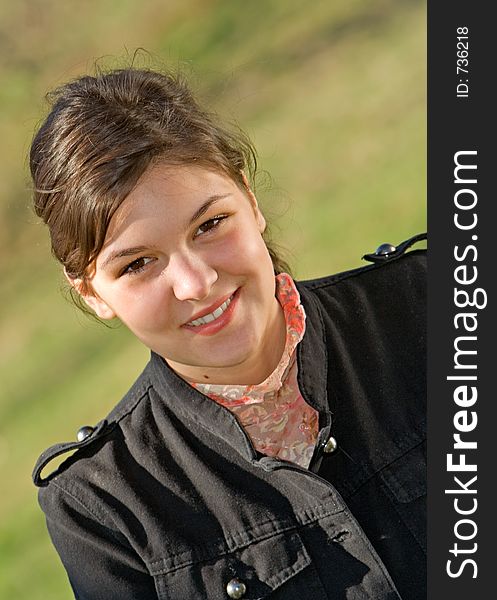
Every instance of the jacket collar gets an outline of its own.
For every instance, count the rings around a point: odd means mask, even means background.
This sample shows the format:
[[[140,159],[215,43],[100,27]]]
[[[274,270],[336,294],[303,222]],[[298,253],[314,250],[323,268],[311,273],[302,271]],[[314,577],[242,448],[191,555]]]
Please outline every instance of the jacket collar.
[[[296,282],[306,314],[306,330],[303,338],[297,348],[298,374],[298,380],[299,388],[305,400],[314,408],[320,412],[328,410],[327,389],[327,371],[328,361],[326,337],[321,308],[314,294],[301,282]]]

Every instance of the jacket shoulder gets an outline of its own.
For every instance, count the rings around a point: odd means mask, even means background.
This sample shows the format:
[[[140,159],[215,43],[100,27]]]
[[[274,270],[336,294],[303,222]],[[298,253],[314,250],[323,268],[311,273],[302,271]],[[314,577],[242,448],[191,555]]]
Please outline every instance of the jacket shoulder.
[[[32,477],[34,484],[40,488],[48,486],[50,482],[65,471],[72,465],[76,463],[81,459],[95,454],[101,447],[118,435],[120,421],[133,411],[136,406],[146,398],[152,385],[150,375],[150,362],[122,399],[106,417],[94,425],[84,425],[76,432],[74,440],[57,443],[45,450],[38,459],[33,470]],[[46,475],[42,474],[56,458],[70,454],[67,458]]]
[[[363,255],[362,259],[369,260],[372,264],[315,279],[299,281],[298,286],[310,290],[316,290],[334,287],[340,288],[340,284],[358,278],[365,285],[370,284],[376,288],[383,280],[386,285],[391,284],[402,285],[403,281],[407,285],[423,284],[426,278],[427,258],[427,251],[423,249],[407,250],[415,243],[426,239],[426,234],[418,234],[396,246],[389,244],[381,244],[374,253]]]

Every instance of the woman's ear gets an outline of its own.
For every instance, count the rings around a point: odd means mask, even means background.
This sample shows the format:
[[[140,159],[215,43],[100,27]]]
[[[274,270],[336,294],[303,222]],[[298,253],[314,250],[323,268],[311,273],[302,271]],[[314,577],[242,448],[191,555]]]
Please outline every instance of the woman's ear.
[[[65,268],[64,269],[64,274],[71,287],[73,287],[80,296],[89,307],[101,319],[110,320],[116,317],[116,315],[112,308],[93,291],[89,285],[79,278],[73,278],[69,276]]]
[[[260,209],[255,195],[252,190],[245,174],[242,170],[241,175],[245,188],[246,193],[254,211],[255,216],[256,220],[260,233],[264,232],[266,228],[266,222],[265,218]]]

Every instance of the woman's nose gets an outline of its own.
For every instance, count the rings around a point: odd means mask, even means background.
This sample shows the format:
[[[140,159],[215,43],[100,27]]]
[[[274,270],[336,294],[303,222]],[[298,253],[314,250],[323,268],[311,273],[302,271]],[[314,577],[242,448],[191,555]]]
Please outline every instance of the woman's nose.
[[[173,293],[178,300],[200,300],[208,296],[213,284],[217,281],[218,277],[217,271],[198,257],[189,257],[181,255],[171,256],[167,270],[172,281]]]

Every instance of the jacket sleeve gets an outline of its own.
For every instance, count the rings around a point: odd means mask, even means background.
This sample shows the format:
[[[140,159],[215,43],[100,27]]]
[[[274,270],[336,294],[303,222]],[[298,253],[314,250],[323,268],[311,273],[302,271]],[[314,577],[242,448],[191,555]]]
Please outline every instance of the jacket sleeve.
[[[99,513],[98,509],[89,502],[84,502],[75,494],[59,486],[55,480],[46,487],[40,489],[39,496],[40,505],[46,516],[47,526],[53,543],[67,572],[76,600],[158,600],[153,578],[140,558],[120,532],[112,528],[110,516]]]

